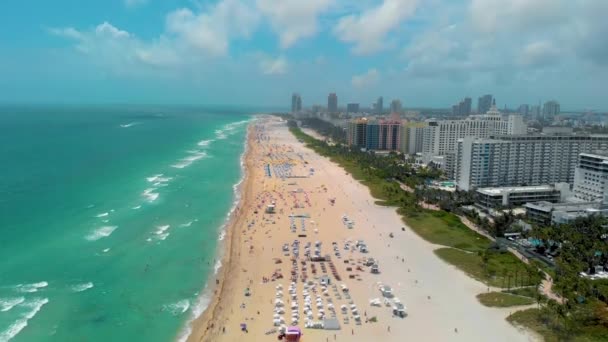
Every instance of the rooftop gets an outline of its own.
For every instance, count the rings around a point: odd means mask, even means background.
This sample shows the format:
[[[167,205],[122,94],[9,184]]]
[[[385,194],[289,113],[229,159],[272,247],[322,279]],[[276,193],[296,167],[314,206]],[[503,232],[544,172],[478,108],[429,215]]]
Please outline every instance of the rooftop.
[[[555,187],[551,185],[541,185],[539,186],[531,186],[509,187],[482,188],[476,190],[479,192],[488,195],[500,195],[508,193],[515,193],[536,192],[551,191],[555,190]]]
[[[545,211],[549,211],[553,210],[560,211],[581,211],[586,210],[590,211],[594,209],[601,209],[601,202],[591,202],[569,203],[552,203],[544,201],[539,201],[541,202],[527,203],[523,207]]]

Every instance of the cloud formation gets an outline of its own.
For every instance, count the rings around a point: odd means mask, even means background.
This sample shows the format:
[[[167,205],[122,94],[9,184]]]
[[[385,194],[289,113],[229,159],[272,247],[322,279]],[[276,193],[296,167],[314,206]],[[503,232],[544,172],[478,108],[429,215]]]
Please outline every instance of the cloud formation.
[[[256,3],[260,12],[268,18],[274,31],[279,35],[280,41],[280,46],[285,49],[291,47],[300,39],[310,37],[317,33],[318,29],[318,17],[322,14],[329,10],[334,0],[257,0]]]
[[[268,56],[262,55],[259,59],[259,67],[262,74],[269,75],[278,75],[285,74],[288,68],[288,64],[287,60],[284,56],[280,56],[276,58],[272,58]]]
[[[353,52],[357,54],[370,54],[382,50],[386,45],[387,35],[399,27],[405,19],[414,14],[417,4],[417,0],[384,0],[379,6],[370,8],[359,14],[353,14],[341,17],[334,28],[334,33],[341,41],[354,44],[353,48]]]
[[[377,84],[379,80],[379,73],[377,69],[373,68],[362,74],[353,76],[351,80],[351,84],[356,88],[362,88],[371,87]]]

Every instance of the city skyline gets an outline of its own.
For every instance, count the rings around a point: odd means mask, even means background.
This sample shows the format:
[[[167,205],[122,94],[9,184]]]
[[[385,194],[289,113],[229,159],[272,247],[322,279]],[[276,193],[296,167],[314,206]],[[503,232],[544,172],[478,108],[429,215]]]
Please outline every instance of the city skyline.
[[[58,0],[50,4],[25,0],[6,4],[0,16],[5,28],[0,34],[0,102],[77,103],[149,103],[228,104],[284,107],[284,100],[293,90],[301,93],[305,103],[324,104],[329,91],[340,94],[341,103],[372,104],[380,93],[387,99],[399,99],[410,107],[449,108],[458,98],[490,93],[511,107],[558,99],[563,110],[608,110],[608,101],[602,92],[608,73],[608,50],[600,43],[608,30],[608,25],[601,14],[608,12],[608,2],[601,0],[532,0],[528,1],[482,0],[451,1],[369,0],[354,3],[342,0],[283,1],[279,7],[270,0],[211,0],[193,1],[123,0],[97,1],[76,8],[67,0]],[[70,5],[70,13],[60,9]]]

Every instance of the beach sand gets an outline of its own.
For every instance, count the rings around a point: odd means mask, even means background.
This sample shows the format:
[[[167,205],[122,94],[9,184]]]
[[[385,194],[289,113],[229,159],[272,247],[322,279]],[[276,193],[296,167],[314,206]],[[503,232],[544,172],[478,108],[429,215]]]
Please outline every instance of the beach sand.
[[[247,153],[245,157],[246,176],[241,189],[243,197],[227,228],[226,251],[213,298],[207,310],[193,322],[189,341],[276,341],[277,334],[264,334],[273,329],[273,313],[277,285],[282,283],[286,313],[282,315],[289,327],[291,321],[290,296],[287,290],[291,284],[292,244],[295,239],[300,241],[298,265],[297,296],[300,317],[298,325],[305,332],[301,341],[370,341],[379,338],[383,341],[533,341],[539,339],[535,335],[511,326],[505,319],[513,309],[484,308],[475,298],[476,294],[488,291],[488,287],[442,261],[432,253],[437,247],[420,238],[404,224],[395,209],[375,205],[367,188],[355,180],[340,167],[303,146],[288,130],[285,122],[276,117],[260,117],[249,129]],[[332,299],[341,329],[334,331],[304,328],[305,323],[302,274],[302,261],[306,262],[306,275],[310,281],[323,274],[320,263],[315,262],[316,276],[312,272],[312,263],[304,257],[305,243],[311,242],[313,252],[316,240],[322,243],[322,255],[329,254],[342,281],[334,280],[328,261],[324,264],[333,284],[345,284],[361,318],[361,324],[356,324],[351,311],[343,316],[340,305],[351,305],[340,290],[339,298],[330,286],[327,296],[322,295],[320,285],[316,286],[328,316],[328,299]],[[379,283],[390,285],[394,293],[408,309],[406,318],[395,317],[388,306],[373,307],[369,303],[370,298],[383,298],[378,288]],[[379,262],[380,274],[372,274],[369,267],[360,266],[363,271],[357,271],[358,261],[371,256]],[[348,241],[364,240],[370,252],[344,250],[344,243]],[[295,219],[296,233],[290,229],[290,214],[311,216],[305,220],[306,232],[302,232],[300,217]],[[262,282],[279,269],[284,278],[274,281]],[[267,214],[264,210],[272,201],[276,201],[276,214]],[[351,230],[343,221],[343,214],[355,223]],[[335,256],[331,242],[337,242],[341,258]],[[287,257],[280,248],[287,242],[290,246]],[[377,317],[377,323],[366,323],[366,318]],[[240,323],[247,324],[247,332],[241,331]],[[266,165],[270,165],[271,177],[267,176]],[[280,179],[281,175],[302,177]],[[316,321],[318,312],[315,306],[313,310]],[[244,295],[248,287],[251,295]],[[349,323],[343,323],[346,315]],[[276,264],[277,257],[282,263]]]

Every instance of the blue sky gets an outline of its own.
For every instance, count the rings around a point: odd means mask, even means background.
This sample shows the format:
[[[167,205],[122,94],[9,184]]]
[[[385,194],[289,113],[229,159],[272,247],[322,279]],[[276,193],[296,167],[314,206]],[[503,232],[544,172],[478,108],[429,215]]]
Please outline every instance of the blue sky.
[[[425,106],[446,107],[466,96],[476,98],[486,93],[494,94],[500,107],[557,99],[564,109],[608,109],[607,85],[608,71],[608,20],[608,0],[192,0],[5,0],[0,15],[0,102],[227,104],[267,106],[289,106],[291,92],[301,92],[304,105],[325,104],[328,92],[337,92],[340,104],[357,101],[367,106],[382,94],[387,102],[394,98],[411,107]]]

